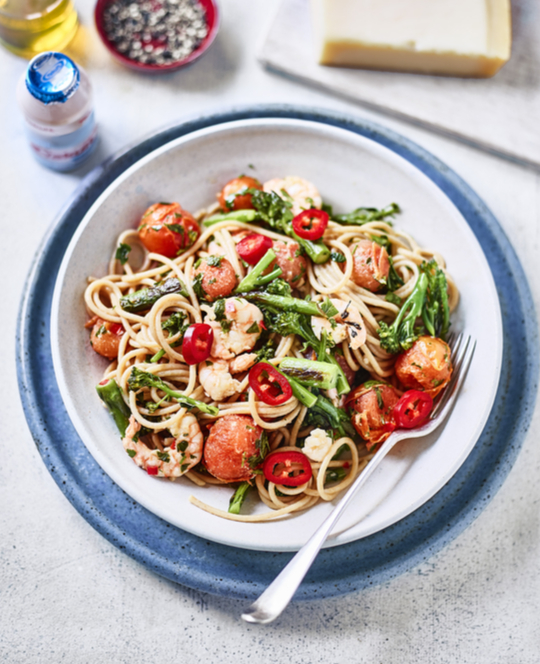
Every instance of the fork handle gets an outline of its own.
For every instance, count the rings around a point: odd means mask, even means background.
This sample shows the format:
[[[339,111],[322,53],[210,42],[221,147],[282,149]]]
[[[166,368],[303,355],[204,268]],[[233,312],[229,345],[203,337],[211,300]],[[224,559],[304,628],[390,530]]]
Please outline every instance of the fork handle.
[[[383,444],[365,469],[357,478],[334,509],[315,532],[308,541],[296,554],[256,601],[242,614],[242,618],[247,622],[263,624],[269,623],[276,619],[287,606],[307,573],[325,541],[347,506],[357,492],[368,479],[388,452],[401,438],[400,434],[395,433]]]

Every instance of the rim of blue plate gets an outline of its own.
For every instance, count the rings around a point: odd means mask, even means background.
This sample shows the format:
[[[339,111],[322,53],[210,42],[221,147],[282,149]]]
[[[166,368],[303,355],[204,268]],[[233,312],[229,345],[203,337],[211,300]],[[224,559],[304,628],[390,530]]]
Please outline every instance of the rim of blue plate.
[[[283,105],[260,105],[231,109],[191,118],[152,135],[105,161],[84,179],[51,228],[36,255],[27,278],[19,312],[17,343],[17,365],[19,388],[26,419],[41,457],[62,492],[84,519],[115,546],[151,570],[175,582],[203,592],[250,600],[259,595],[294,554],[245,550],[214,543],[174,527],[143,508],[119,488],[94,461],[74,429],[63,404],[53,370],[50,342],[50,309],[57,272],[72,235],[94,201],[124,171],[153,150],[177,138],[206,127],[252,118],[295,118],[336,126],[373,140],[400,155],[430,178],[458,208],[480,243],[490,265],[499,296],[503,323],[503,357],[501,377],[491,415],[476,445],[457,473],[428,502],[399,522],[364,539],[322,551],[295,596],[295,600],[319,599],[338,596],[391,580],[429,558],[458,536],[481,512],[505,480],[521,448],[534,411],[539,373],[538,325],[526,276],[511,244],[492,213],[472,189],[440,160],[408,139],[371,121],[327,110]]]

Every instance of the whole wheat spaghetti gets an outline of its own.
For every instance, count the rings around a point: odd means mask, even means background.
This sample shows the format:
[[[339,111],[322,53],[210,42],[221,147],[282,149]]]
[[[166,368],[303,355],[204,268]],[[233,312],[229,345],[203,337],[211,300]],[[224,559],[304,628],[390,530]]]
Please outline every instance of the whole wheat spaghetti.
[[[425,279],[427,304],[434,298],[435,279],[444,280],[444,303],[450,312],[458,305],[459,293],[439,252],[421,246],[393,220],[397,205],[381,211],[363,207],[348,216],[319,211],[323,202],[314,186],[301,178],[289,177],[261,184],[250,178],[240,178],[225,186],[220,202],[191,216],[177,204],[155,204],[143,215],[140,228],[125,230],[117,239],[106,277],[89,279],[84,296],[94,350],[111,360],[98,391],[114,414],[128,455],[149,474],[172,479],[182,476],[202,489],[190,500],[200,508],[224,518],[252,522],[280,518],[332,499],[352,483],[369,461],[373,449],[396,427],[391,411],[410,386],[395,367],[408,345],[391,353],[384,333],[415,297]],[[201,498],[208,484],[232,485],[236,491],[231,511],[206,504]],[[239,514],[243,498],[249,487],[269,509],[263,513]],[[417,317],[414,338],[440,340],[428,334],[430,310],[425,306]],[[296,389],[284,401],[276,378],[272,366]],[[433,378],[428,386],[414,385],[427,394],[441,390],[445,381]],[[317,223],[325,226],[315,241],[292,233],[293,226],[308,235],[317,233]],[[268,363],[259,387],[252,382],[256,366]],[[323,364],[321,383],[307,369]],[[261,260],[255,260],[254,245],[264,250]]]

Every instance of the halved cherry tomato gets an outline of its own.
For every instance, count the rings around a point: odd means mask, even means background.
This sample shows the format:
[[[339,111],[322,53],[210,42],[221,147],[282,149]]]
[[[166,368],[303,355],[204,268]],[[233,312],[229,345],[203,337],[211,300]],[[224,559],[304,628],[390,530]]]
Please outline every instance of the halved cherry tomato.
[[[262,186],[260,182],[254,178],[247,176],[241,176],[230,181],[225,185],[218,196],[218,200],[221,208],[224,212],[228,212],[232,210],[248,209],[252,209],[253,207],[251,194],[243,193],[248,189],[255,189],[262,190]]]
[[[325,211],[316,209],[309,209],[301,212],[293,218],[292,223],[294,232],[301,238],[314,241],[320,239],[323,235],[329,222],[329,215]]]
[[[192,215],[181,207],[178,203],[158,203],[153,205],[144,213],[138,230],[140,239],[147,250],[171,258],[175,257],[182,251],[193,245],[200,235],[200,228]]]
[[[244,261],[250,265],[256,265],[261,260],[268,250],[272,248],[273,242],[269,237],[254,233],[242,239],[236,246],[237,253]]]
[[[250,386],[260,400],[269,405],[274,406],[281,405],[291,398],[292,394],[292,389],[287,379],[270,364],[266,362],[259,362],[250,370],[249,377],[249,382]]]
[[[189,326],[185,332],[182,344],[182,354],[187,364],[192,365],[197,364],[205,360],[210,356],[214,337],[213,329],[205,323],[197,323]]]
[[[263,466],[263,474],[268,481],[280,485],[291,487],[295,487],[304,484],[310,480],[313,474],[310,462],[306,455],[299,451],[287,451],[281,452],[277,451],[270,454],[265,458]]]
[[[415,390],[407,390],[393,408],[393,416],[398,428],[414,428],[420,426],[426,422],[433,407],[433,399],[428,393]]]

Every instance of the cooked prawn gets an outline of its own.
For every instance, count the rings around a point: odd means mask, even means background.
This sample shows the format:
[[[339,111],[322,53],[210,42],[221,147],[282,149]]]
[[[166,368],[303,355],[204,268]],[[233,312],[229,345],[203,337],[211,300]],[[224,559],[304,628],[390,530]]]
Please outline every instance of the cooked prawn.
[[[205,306],[207,316],[204,322],[213,328],[214,338],[211,354],[213,358],[229,360],[244,352],[252,350],[256,343],[262,331],[263,314],[258,307],[241,298],[229,298],[225,300],[224,318],[220,321],[216,320],[215,310]]]
[[[241,384],[238,380],[234,379],[232,375],[246,371],[255,363],[257,356],[254,352],[247,354],[243,354],[229,361],[211,357],[207,360],[199,365],[199,379],[207,395],[214,401],[221,401],[239,392],[241,388]]]
[[[162,477],[175,478],[184,474],[201,461],[203,449],[203,436],[197,420],[193,414],[186,413],[177,425],[170,428],[171,438],[166,439],[163,451],[159,450],[151,450],[141,439],[135,440],[137,434],[141,428],[140,424],[132,415],[123,442],[124,448],[138,466],[146,470],[148,474]]]
[[[320,317],[312,317],[311,321],[313,330],[316,336],[320,339],[324,329],[330,338],[337,344],[342,342],[348,340],[351,348],[357,349],[365,344],[367,336],[366,328],[362,317],[358,309],[353,305],[351,301],[347,301],[336,298],[329,300],[339,313],[332,317],[333,321]]]
[[[214,401],[219,402],[239,392],[241,383],[233,378],[229,370],[229,363],[225,360],[210,357],[199,365],[199,379],[202,386],[207,395]]]
[[[295,216],[305,209],[316,208],[321,208],[322,204],[322,199],[316,187],[309,181],[297,176],[287,176],[284,178],[274,178],[264,183],[263,187],[264,191],[269,193],[273,191],[282,196],[282,191],[285,191],[292,200],[292,211]]]

